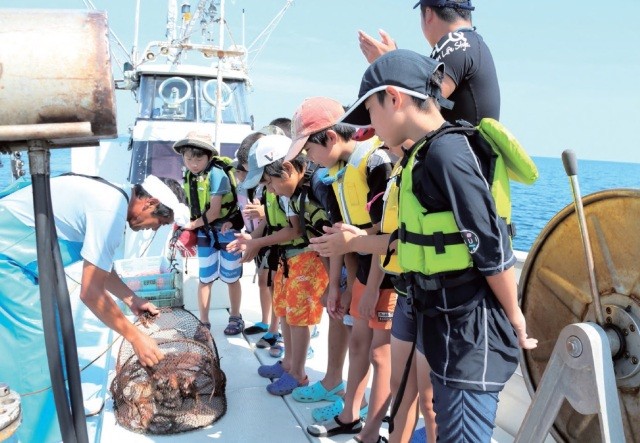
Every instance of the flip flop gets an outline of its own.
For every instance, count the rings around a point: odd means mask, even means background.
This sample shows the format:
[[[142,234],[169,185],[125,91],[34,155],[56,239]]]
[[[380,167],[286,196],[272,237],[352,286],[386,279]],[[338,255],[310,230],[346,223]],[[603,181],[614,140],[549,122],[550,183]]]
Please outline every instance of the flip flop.
[[[314,421],[318,422],[322,422],[326,421],[331,420],[331,418],[340,414],[344,408],[344,400],[340,397],[331,404],[327,406],[321,407],[316,408],[312,410],[312,417]],[[368,412],[368,404],[360,409],[359,414],[361,419],[365,419]]]
[[[316,424],[307,426],[307,432],[314,437],[329,437],[341,434],[357,434],[363,429],[362,421],[359,419],[350,423],[342,423],[339,419],[337,414],[332,419]]]
[[[294,377],[288,373],[285,372],[279,379],[266,386],[266,388],[269,393],[273,395],[282,396],[290,394],[294,389],[308,384],[308,378],[305,378],[306,381],[300,382]]]
[[[331,390],[327,390],[322,384],[320,380],[315,383],[308,386],[295,389],[292,394],[292,398],[298,402],[309,403],[324,401],[334,401],[340,398],[336,394],[341,391],[345,390],[345,386],[344,382],[341,382]]]

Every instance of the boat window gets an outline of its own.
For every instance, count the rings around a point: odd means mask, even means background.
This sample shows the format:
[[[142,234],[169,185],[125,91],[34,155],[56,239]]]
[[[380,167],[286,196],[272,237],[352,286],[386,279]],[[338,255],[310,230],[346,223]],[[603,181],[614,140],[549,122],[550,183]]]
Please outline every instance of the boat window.
[[[140,81],[140,108],[139,117],[156,120],[168,120],[191,121],[195,120],[194,82],[192,78],[186,78],[177,76],[143,75]]]
[[[221,87],[222,92],[220,97],[222,122],[232,124],[250,124],[250,117],[247,111],[247,104],[246,100],[247,90],[245,82],[239,80],[225,79]],[[199,87],[198,102],[201,121],[208,122],[215,122],[216,118],[216,105],[218,96],[217,91],[218,90],[217,79],[199,79]]]
[[[130,183],[135,184],[141,183],[145,177],[151,174],[161,177],[173,178],[182,184],[183,174],[183,162],[182,157],[175,153],[172,148],[175,141],[133,141],[129,179]],[[237,143],[222,143],[221,148],[222,155],[233,158],[239,146]]]

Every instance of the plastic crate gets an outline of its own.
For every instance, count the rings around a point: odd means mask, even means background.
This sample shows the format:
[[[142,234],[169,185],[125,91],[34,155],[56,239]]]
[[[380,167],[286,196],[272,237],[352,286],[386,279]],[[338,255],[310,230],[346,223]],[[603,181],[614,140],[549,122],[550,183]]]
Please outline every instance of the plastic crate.
[[[115,271],[122,277],[129,277],[169,273],[171,269],[169,260],[163,256],[151,256],[138,258],[115,260],[114,265]]]
[[[179,307],[184,306],[183,294],[181,288],[152,291],[139,291],[134,293],[138,296],[146,299],[153,303],[157,308],[166,307]],[[132,313],[127,305],[123,305],[123,312],[127,315]]]
[[[182,275],[178,270],[170,268],[169,260],[162,256],[154,256],[131,259],[117,260],[114,264],[114,268],[126,285],[135,292],[142,291],[158,291],[177,288],[181,288]]]

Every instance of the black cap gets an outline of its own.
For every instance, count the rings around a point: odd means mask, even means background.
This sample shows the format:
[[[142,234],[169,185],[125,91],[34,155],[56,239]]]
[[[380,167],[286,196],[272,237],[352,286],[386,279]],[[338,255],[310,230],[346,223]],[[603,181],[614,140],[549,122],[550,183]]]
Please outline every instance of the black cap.
[[[406,94],[423,99],[434,97],[442,107],[449,109],[453,108],[453,103],[441,96],[441,89],[431,84],[431,79],[434,73],[438,71],[444,72],[444,65],[434,59],[406,49],[398,49],[387,53],[375,60],[367,69],[362,78],[358,99],[346,112],[339,121],[356,126],[366,126],[371,124],[369,113],[364,105],[364,101],[373,94],[390,86],[394,86],[400,91]]]
[[[442,8],[448,7],[456,9],[463,9],[471,11],[475,9],[471,4],[471,0],[467,0],[462,2],[458,2],[450,0],[421,0],[414,5],[413,10],[419,6],[424,6]]]

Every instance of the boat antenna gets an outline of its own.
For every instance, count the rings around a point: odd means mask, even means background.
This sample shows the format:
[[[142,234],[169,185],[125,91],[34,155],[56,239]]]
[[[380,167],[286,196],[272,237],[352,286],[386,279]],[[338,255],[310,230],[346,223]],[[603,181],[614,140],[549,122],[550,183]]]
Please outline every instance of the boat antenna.
[[[287,0],[286,4],[282,8],[265,28],[253,41],[249,46],[247,50],[248,53],[252,53],[252,58],[249,63],[251,66],[255,61],[255,60],[266,44],[270,36],[281,20],[285,13],[288,8],[292,5],[294,0]]]

